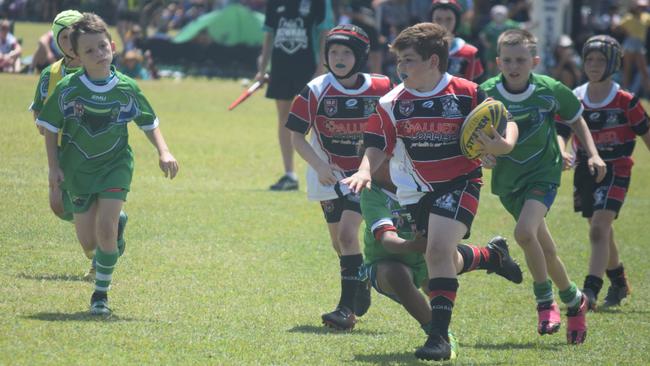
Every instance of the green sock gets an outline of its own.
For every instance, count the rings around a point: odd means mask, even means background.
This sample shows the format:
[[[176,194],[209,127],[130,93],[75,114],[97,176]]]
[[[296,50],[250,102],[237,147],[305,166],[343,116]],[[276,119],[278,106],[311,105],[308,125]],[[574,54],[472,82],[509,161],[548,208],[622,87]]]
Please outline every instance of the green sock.
[[[534,282],[533,287],[535,296],[538,304],[540,303],[553,302],[553,296],[552,283],[550,279],[548,279],[545,282],[539,283]]]
[[[107,253],[101,250],[101,248],[97,247],[95,256],[96,258],[96,272],[95,291],[106,292],[108,291],[112,279],[112,275],[119,256],[118,251],[111,253]]]
[[[582,297],[582,293],[578,289],[575,283],[571,282],[569,288],[559,291],[560,298],[562,302],[566,304],[570,308],[575,307],[580,305],[580,302]]]

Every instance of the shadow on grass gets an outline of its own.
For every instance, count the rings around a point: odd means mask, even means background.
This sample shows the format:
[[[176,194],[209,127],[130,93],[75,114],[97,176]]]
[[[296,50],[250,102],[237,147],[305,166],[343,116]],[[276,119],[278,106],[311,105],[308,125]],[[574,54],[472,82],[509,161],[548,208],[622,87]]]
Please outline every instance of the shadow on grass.
[[[19,273],[16,277],[29,280],[48,281],[62,281],[66,282],[74,281],[85,282],[85,281],[82,275],[58,274],[33,274]]]
[[[626,307],[617,306],[615,307],[598,307],[595,314],[601,313],[609,315],[615,315],[636,314],[650,314],[650,310],[634,309],[636,308]]]
[[[464,347],[480,349],[495,350],[506,350],[529,349],[556,350],[562,348],[566,348],[566,343],[562,342],[555,344],[548,344],[532,342],[525,343],[505,342],[504,343],[492,344],[487,343],[467,344],[463,344]]]
[[[139,322],[146,321],[152,321],[150,320],[144,320],[119,316],[114,314],[106,316],[91,315],[86,311],[81,312],[69,313],[59,313],[43,312],[25,316],[23,318],[36,320],[49,321],[65,321],[100,322],[131,322],[135,321]]]
[[[328,328],[324,326],[302,325],[298,325],[286,331],[293,333],[304,333],[321,334],[325,334],[329,335],[334,334],[349,335],[347,334],[364,335],[380,335],[385,333],[380,332],[363,329],[356,329],[352,331],[341,331]]]
[[[408,365],[417,364],[428,365],[432,363],[415,358],[414,352],[408,352],[380,354],[356,354],[353,362],[371,363],[381,365]],[[499,362],[479,363],[468,360],[465,364],[462,359],[462,347],[461,349],[461,354],[457,360],[453,361],[449,361],[435,362],[436,365],[455,365],[455,366],[467,364],[468,365],[503,365],[507,363],[503,362]]]

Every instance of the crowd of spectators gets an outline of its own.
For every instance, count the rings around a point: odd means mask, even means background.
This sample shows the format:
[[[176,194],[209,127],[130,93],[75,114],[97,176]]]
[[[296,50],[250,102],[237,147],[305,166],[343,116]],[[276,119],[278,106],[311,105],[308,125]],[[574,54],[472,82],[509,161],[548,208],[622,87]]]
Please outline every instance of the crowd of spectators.
[[[168,39],[181,28],[204,14],[236,2],[263,13],[266,4],[265,0],[34,0],[0,0],[0,18],[50,22],[56,12],[70,8],[95,12],[114,25],[124,46],[117,58],[119,62],[136,63],[146,70],[154,65],[155,56],[147,49],[147,39]],[[579,22],[554,42],[553,57],[544,60],[546,72],[573,87],[582,81],[579,52],[582,44],[592,34],[608,34],[617,38],[624,46],[625,58],[621,82],[624,87],[635,87],[650,90],[650,77],[647,70],[646,37],[650,23],[647,0],[620,1],[616,0],[605,0],[596,2],[579,1],[572,11],[580,15],[573,18]],[[331,7],[337,23],[352,23],[363,27],[371,38],[371,55],[368,62],[368,71],[394,75],[394,61],[387,47],[402,29],[417,22],[430,21],[431,0],[323,0]],[[457,0],[464,10],[457,35],[476,46],[486,71],[483,78],[496,74],[494,59],[496,52],[494,45],[499,34],[507,29],[519,27],[533,29],[538,26],[531,21],[532,0]],[[12,34],[10,22],[9,31],[5,25],[0,34],[3,71],[19,71],[27,69],[20,65],[20,45]],[[44,34],[39,41],[39,48],[33,56],[29,70],[36,72],[60,57],[52,43],[51,34]],[[150,69],[147,77],[157,77],[157,71]]]

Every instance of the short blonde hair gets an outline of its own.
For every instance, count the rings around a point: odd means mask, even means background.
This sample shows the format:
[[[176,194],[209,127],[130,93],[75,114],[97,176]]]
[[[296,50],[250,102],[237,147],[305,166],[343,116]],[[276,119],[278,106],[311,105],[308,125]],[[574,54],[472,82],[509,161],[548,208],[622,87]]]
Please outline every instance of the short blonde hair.
[[[534,58],[537,54],[537,39],[529,32],[525,30],[521,29],[512,29],[504,32],[499,36],[497,43],[497,55],[500,55],[500,51],[503,45],[510,46],[521,45],[527,48],[530,52]]]

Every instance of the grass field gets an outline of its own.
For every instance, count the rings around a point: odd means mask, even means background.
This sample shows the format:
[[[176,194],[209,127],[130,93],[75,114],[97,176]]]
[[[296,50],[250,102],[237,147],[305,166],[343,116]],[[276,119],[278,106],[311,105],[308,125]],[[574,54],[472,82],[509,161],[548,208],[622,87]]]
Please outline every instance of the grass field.
[[[212,80],[153,81],[140,84],[160,117],[162,130],[181,167],[178,178],[167,182],[158,170],[156,153],[139,129],[131,127],[131,143],[136,155],[136,171],[126,207],[130,217],[126,232],[127,251],[118,263],[110,296],[114,315],[107,320],[86,315],[92,286],[80,279],[88,265],[76,241],[72,226],[53,217],[47,205],[47,170],[43,144],[26,109],[33,95],[37,76],[0,74],[0,107],[4,129],[0,139],[0,213],[0,365],[150,364],[238,364],[311,365],[419,364],[412,353],[425,339],[418,325],[399,305],[374,293],[372,306],[352,333],[334,333],[320,326],[320,315],[336,306],[339,290],[338,261],[331,247],[319,205],[306,201],[305,192],[273,193],[265,190],[282,172],[276,139],[274,105],[259,94],[231,113],[225,109],[242,89],[237,82]],[[549,365],[646,365],[650,363],[649,279],[647,217],[650,201],[644,187],[650,183],[649,155],[642,143],[637,148],[632,186],[622,214],[614,228],[634,291],[631,300],[618,310],[590,314],[587,344],[577,347],[566,346],[564,332],[542,338],[535,333],[536,317],[530,274],[525,270],[523,284],[518,286],[479,271],[462,276],[452,326],[461,346],[458,364]],[[571,178],[568,174],[548,220],[571,277],[581,286],[587,267],[589,248],[586,222],[572,211]],[[498,233],[512,238],[513,222],[495,197],[484,188],[471,242],[484,243]],[[512,254],[523,263],[523,252],[511,241]],[[298,162],[298,171],[304,175],[305,163]]]

